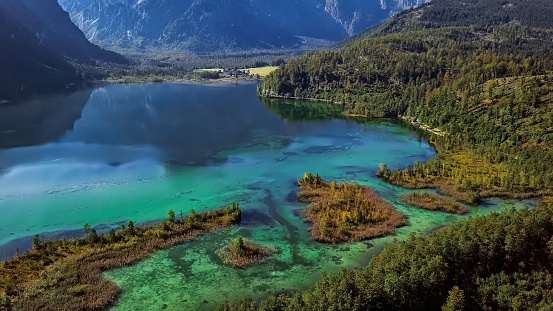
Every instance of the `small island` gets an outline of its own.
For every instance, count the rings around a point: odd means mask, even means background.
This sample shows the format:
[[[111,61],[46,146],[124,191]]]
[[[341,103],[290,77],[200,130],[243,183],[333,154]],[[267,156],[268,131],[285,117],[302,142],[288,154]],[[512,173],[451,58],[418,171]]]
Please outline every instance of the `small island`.
[[[84,225],[85,237],[81,238],[54,240],[42,240],[37,234],[33,241],[33,249],[0,264],[0,309],[15,310],[97,310],[105,308],[114,302],[120,290],[114,283],[103,278],[102,271],[132,264],[159,250],[164,249],[218,229],[240,223],[241,219],[241,211],[237,203],[216,210],[200,213],[191,210],[186,218],[183,214],[177,215],[172,209],[168,213],[168,217],[159,224],[138,227],[131,221],[118,230],[112,229],[108,234],[100,234],[88,224]]]
[[[310,230],[313,238],[318,241],[328,243],[335,243],[357,241],[378,237],[394,233],[395,229],[407,224],[404,214],[395,209],[391,204],[379,197],[373,189],[369,187],[345,182],[341,183],[327,183],[317,174],[305,173],[304,177],[297,182],[302,191],[297,195],[300,202],[311,203],[305,212],[307,220],[313,224]]]
[[[461,204],[450,198],[436,194],[431,193],[427,192],[419,193],[416,192],[408,194],[402,194],[401,199],[410,205],[418,208],[435,211],[437,210],[451,213],[462,214],[466,213],[467,209]]]
[[[221,248],[219,252],[225,263],[234,267],[243,268],[249,265],[263,261],[276,251],[272,248],[270,248],[243,238],[241,235],[237,239],[231,240],[228,246]]]

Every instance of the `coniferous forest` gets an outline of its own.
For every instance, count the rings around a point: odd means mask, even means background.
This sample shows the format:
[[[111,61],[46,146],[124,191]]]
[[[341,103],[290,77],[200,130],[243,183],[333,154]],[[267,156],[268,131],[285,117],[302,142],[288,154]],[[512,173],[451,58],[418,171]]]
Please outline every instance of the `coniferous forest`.
[[[439,158],[426,164],[418,163],[416,172],[410,167],[405,171],[385,169],[380,175],[387,180],[404,185],[411,179],[424,183],[428,176],[448,179],[448,187],[462,188],[462,192],[482,192],[486,195],[499,194],[504,195],[508,192],[539,194],[550,193],[553,186],[552,150],[553,140],[551,108],[553,83],[553,31],[548,13],[552,10],[551,4],[538,1],[472,1],[474,5],[461,5],[445,0],[438,0],[417,9],[407,11],[364,34],[363,38],[337,50],[310,54],[291,60],[266,78],[259,91],[262,96],[323,100],[345,107],[345,116],[378,117],[401,117],[438,129],[446,135],[431,137],[440,152]],[[392,168],[396,163],[386,163]],[[535,23],[542,18],[544,23]],[[476,169],[467,169],[471,164]]]
[[[35,30],[10,26],[21,18],[6,14],[0,32],[7,55],[25,60],[39,54],[46,64],[21,71],[17,63],[4,59],[5,85],[0,88],[0,102],[9,103],[13,96],[35,96],[55,83],[66,90],[95,79],[112,78],[111,82],[180,81],[199,76],[206,79],[219,77],[219,70],[192,72],[200,68],[233,68],[268,65],[280,67],[265,77],[257,90],[266,108],[287,120],[350,118],[392,118],[423,130],[437,153],[436,158],[404,166],[382,162],[376,175],[384,182],[410,189],[437,189],[433,191],[405,193],[400,199],[413,208],[444,212],[462,214],[489,197],[536,198],[537,208],[507,209],[452,224],[423,236],[412,234],[404,241],[396,241],[370,260],[364,269],[325,273],[311,290],[254,300],[247,297],[220,305],[219,311],[291,310],[553,310],[553,3],[549,0],[434,0],[415,8],[409,9],[372,28],[325,51],[312,52],[286,61],[282,59],[300,54],[294,50],[255,55],[199,56],[185,53],[178,55],[161,53],[145,60],[139,56],[120,59],[109,52],[106,57],[80,60],[68,52],[54,58],[55,41],[46,49],[42,39],[32,37]],[[36,235],[30,250],[9,260],[7,251],[0,267],[0,310],[100,309],[110,305],[118,296],[119,288],[102,278],[103,271],[135,262],[154,252],[206,233],[240,223],[243,215],[237,203],[215,211],[176,216],[172,208],[163,222],[136,227],[133,221],[103,234],[86,224],[83,238],[44,240]],[[291,199],[307,203],[303,216],[311,226],[311,238],[320,242],[338,243],[362,240],[393,233],[411,220],[371,189],[354,183],[324,182],[319,175],[308,173],[297,183],[301,191]],[[242,268],[279,254],[279,250],[239,236],[213,254],[222,263]],[[33,80],[17,80],[19,73],[52,73],[50,81],[31,74]],[[263,202],[272,213],[276,208],[269,190]],[[0,5],[4,10],[16,8],[14,0]],[[298,237],[296,228],[287,238],[292,240]],[[276,211],[267,218],[279,222]],[[18,53],[22,46],[33,53]],[[109,161],[110,168],[119,166],[119,162]],[[31,34],[32,41],[19,40]]]
[[[459,1],[435,0],[416,9],[409,10],[368,31],[336,50],[313,53],[291,60],[267,77],[259,90],[260,96],[320,100],[344,108],[342,115],[367,118],[396,117],[433,132],[429,136],[439,152],[438,157],[425,163],[416,162],[407,167],[395,167],[395,163],[382,163],[378,174],[383,180],[408,188],[437,188],[461,202],[476,204],[486,196],[541,197],[540,205],[537,209],[511,210],[474,218],[424,237],[413,236],[387,248],[361,271],[344,270],[335,274],[325,274],[314,289],[290,296],[271,297],[259,303],[246,299],[221,306],[220,310],[547,310],[552,308],[553,278],[552,274],[553,202],[549,196],[553,189],[553,117],[551,113],[553,82],[553,6],[545,1]]]
[[[379,255],[373,258],[366,268],[360,271],[344,270],[335,274],[325,274],[312,290],[289,296],[271,297],[258,304],[247,299],[222,306],[218,310],[414,310],[550,310],[552,305],[553,277],[551,273],[551,261],[553,242],[553,227],[552,204],[537,209],[517,211],[512,210],[474,218],[466,222],[458,223],[445,230],[423,237],[412,236],[407,240],[387,248]]]

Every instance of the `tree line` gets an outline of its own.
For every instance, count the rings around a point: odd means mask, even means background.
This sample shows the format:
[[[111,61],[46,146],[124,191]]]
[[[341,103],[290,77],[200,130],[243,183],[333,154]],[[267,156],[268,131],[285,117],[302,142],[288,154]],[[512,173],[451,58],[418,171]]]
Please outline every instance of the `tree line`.
[[[440,129],[448,135],[432,138],[443,153],[466,150],[483,157],[490,163],[505,165],[507,173],[487,181],[471,181],[482,189],[500,185],[502,191],[531,192],[553,189],[553,166],[549,165],[553,159],[553,116],[549,106],[553,89],[553,43],[551,30],[511,24],[507,24],[479,30],[469,26],[451,26],[427,29],[423,28],[413,31],[375,35],[353,43],[340,50],[314,53],[290,61],[268,76],[259,91],[262,96],[284,97],[322,100],[343,106],[347,115],[370,117],[406,117]]]
[[[412,235],[406,240],[384,249],[382,253],[374,257],[364,270],[343,270],[338,273],[328,274],[324,273],[313,289],[290,296],[272,296],[258,303],[248,299],[228,303],[219,307],[219,311],[278,310],[489,310],[542,310],[551,308],[553,304],[553,279],[551,261],[553,242],[553,205],[549,204],[536,209],[511,210],[473,218],[465,222],[456,223],[447,229],[423,237]]]

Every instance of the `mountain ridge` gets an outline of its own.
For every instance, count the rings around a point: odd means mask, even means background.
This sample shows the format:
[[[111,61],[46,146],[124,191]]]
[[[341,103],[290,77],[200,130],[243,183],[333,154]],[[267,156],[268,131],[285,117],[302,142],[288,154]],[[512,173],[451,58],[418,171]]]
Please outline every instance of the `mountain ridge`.
[[[69,84],[85,80],[85,74],[76,68],[73,63],[88,64],[92,65],[98,62],[128,63],[127,59],[116,53],[104,50],[88,41],[83,34],[71,21],[67,12],[63,11],[56,0],[5,0],[0,2],[0,48],[3,54],[0,60],[0,100],[13,99],[21,95],[41,94],[53,90],[58,90]]]
[[[536,198],[536,208],[514,208],[460,222],[424,237],[413,235],[386,248],[369,262],[365,269],[347,270],[325,275],[312,289],[290,295],[271,296],[259,302],[246,299],[221,305],[218,310],[233,311],[276,310],[531,310],[552,308],[553,269],[550,263],[553,231],[544,235],[543,230],[552,226],[538,222],[551,219],[553,196],[553,4],[548,0],[435,0],[429,4],[402,13],[363,34],[360,39],[332,51],[321,51],[290,60],[265,78],[259,92],[261,96],[316,100],[344,109],[343,117],[368,118],[388,117],[401,119],[408,125],[424,130],[439,154],[436,158],[395,169],[395,163],[381,163],[377,174],[384,182],[410,189],[434,189],[461,202],[477,205],[482,197]],[[291,101],[265,98],[275,110]],[[328,228],[339,231],[349,224],[345,221]]]
[[[277,1],[261,0],[188,0],[184,1],[168,0],[155,1],[145,0],[59,0],[60,4],[68,11],[72,19],[91,41],[101,46],[119,50],[155,50],[161,48],[186,50],[200,53],[223,52],[257,49],[297,49],[305,46],[305,38],[312,38],[336,42],[361,31],[384,20],[407,7],[422,4],[428,0],[382,0],[378,1],[342,0],[281,0]]]
[[[442,153],[467,150],[491,163],[500,163],[503,170],[492,174],[493,178],[476,175],[470,177],[440,172],[455,193],[460,192],[459,197],[466,197],[470,191],[480,191],[487,194],[516,192],[531,196],[553,190],[553,168],[542,160],[553,158],[553,130],[549,121],[552,102],[553,54],[553,5],[543,0],[471,0],[475,14],[464,14],[471,11],[454,0],[436,0],[431,3],[397,15],[383,24],[368,31],[363,38],[337,50],[316,52],[291,60],[266,77],[260,91],[261,96],[320,100],[345,106],[346,114],[364,117],[401,117],[447,133],[444,137],[434,139],[440,142]],[[391,172],[386,172],[387,178],[401,184],[414,184],[400,179]],[[446,16],[434,13],[448,11]],[[536,28],[535,20],[542,21]],[[453,167],[462,166],[454,162]],[[435,182],[425,181],[427,185]]]

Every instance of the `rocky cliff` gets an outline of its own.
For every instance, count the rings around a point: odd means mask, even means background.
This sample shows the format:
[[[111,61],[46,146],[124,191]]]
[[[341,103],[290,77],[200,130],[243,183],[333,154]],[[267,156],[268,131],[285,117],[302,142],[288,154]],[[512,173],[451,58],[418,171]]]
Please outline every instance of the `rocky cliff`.
[[[58,0],[74,22],[92,42],[108,48],[137,50],[166,49],[182,49],[203,53],[258,49],[277,49],[300,48],[315,39],[334,42],[356,34],[382,21],[405,8],[421,4],[427,0]]]

